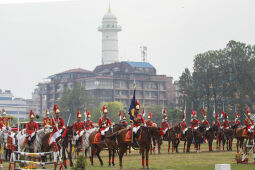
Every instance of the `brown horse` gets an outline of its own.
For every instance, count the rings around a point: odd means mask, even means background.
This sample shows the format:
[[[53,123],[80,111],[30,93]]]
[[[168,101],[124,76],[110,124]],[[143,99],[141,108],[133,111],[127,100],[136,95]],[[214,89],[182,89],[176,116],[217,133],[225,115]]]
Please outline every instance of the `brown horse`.
[[[216,125],[214,125],[208,129],[205,133],[205,137],[208,143],[209,148],[209,152],[212,152],[213,151],[212,146],[213,141],[215,137],[215,135],[214,130],[215,132],[217,128],[218,130],[218,126]]]
[[[227,145],[227,149],[228,151],[232,151],[232,143],[234,136],[234,130],[231,128],[227,129],[223,129],[223,133],[225,137],[224,137],[226,141]],[[226,143],[223,143],[223,151],[224,149],[224,144]]]
[[[100,162],[101,166],[103,166],[103,162],[100,156],[100,152],[104,149],[107,148],[109,152],[109,166],[111,166],[111,162],[114,167],[115,165],[115,164],[114,160],[117,147],[116,138],[116,137],[114,134],[120,130],[125,128],[125,126],[120,124],[115,124],[112,129],[111,126],[108,131],[105,134],[105,144],[101,144],[101,141],[97,142],[95,140],[96,135],[101,132],[98,131],[92,132],[89,137],[89,141],[91,149],[91,158],[90,156],[91,165],[93,165],[94,164],[93,159],[93,155],[96,154]]]
[[[200,145],[204,135],[206,131],[206,126],[202,125],[200,126],[196,129],[193,129],[193,133],[194,141],[196,143],[194,143],[196,151],[196,152],[200,152]]]
[[[237,143],[236,145],[237,149],[237,153],[239,153],[239,146],[242,150],[243,148],[243,143],[244,139],[243,135],[245,130],[245,128],[240,128],[239,129],[238,124],[234,124],[232,128],[234,129],[234,134],[233,134],[236,139],[237,139]]]
[[[146,158],[146,167],[149,168],[149,152],[151,144],[151,140],[152,136],[156,139],[159,140],[161,137],[160,132],[160,128],[156,127],[145,127],[141,126],[140,129],[140,133],[139,133],[137,141],[140,149],[140,152],[142,156],[142,164],[143,168],[145,167],[144,164],[144,158]],[[125,130],[120,130],[117,134],[117,138],[119,150],[119,158],[120,168],[122,168],[122,160],[123,156],[127,149],[127,147],[131,145],[132,141],[132,139],[128,140],[127,139],[126,137],[128,133],[130,134],[131,129],[123,129]]]
[[[70,139],[72,138],[73,132],[73,126],[69,126],[67,130],[66,136],[57,142],[57,146],[59,151],[62,152],[63,160],[64,160],[64,164],[65,168],[67,168],[66,161],[66,151],[67,151],[69,158],[70,162],[70,166],[73,166],[72,159],[72,143]],[[52,146],[49,145],[49,140],[52,134],[53,133],[46,133],[42,138],[42,152],[50,152],[48,151],[52,150]],[[46,156],[42,157],[43,162],[44,161],[46,161]],[[68,144],[70,144],[69,152],[68,150]],[[62,133],[63,133],[65,129],[63,129]]]
[[[179,139],[179,135],[181,132],[181,128],[180,124],[178,124],[168,130],[166,133],[166,141],[168,141],[168,153],[170,153],[170,147],[172,142],[172,151],[173,153],[175,149],[177,154],[178,152],[178,146],[180,142]]]

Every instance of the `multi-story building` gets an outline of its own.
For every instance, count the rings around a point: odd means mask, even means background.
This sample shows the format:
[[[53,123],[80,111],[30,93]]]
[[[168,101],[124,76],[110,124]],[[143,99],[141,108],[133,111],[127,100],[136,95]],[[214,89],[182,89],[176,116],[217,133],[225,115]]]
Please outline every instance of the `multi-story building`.
[[[32,99],[28,99],[26,100],[27,104],[27,112],[30,112],[28,111],[33,110],[34,113],[39,115],[43,116],[43,115],[45,112],[47,107],[46,106],[46,96],[40,94],[38,89],[35,89],[33,93],[32,94]]]
[[[133,96],[133,90],[134,82],[136,85],[136,98],[140,100],[143,105],[149,106],[167,104],[174,104],[175,93],[175,89],[172,83],[173,79],[172,77],[168,77],[164,75],[157,75],[156,70],[150,63],[140,62],[128,62],[125,61],[111,64],[97,66],[93,72],[88,70],[80,69],[74,69],[53,75],[49,77],[50,82],[46,83],[38,83],[40,93],[46,96],[46,107],[50,108],[60,99],[61,95],[65,88],[71,89],[76,81],[81,84],[89,95],[94,97],[100,102],[114,101],[118,101],[122,102],[125,106],[129,106],[131,97]]]
[[[10,90],[8,90],[2,91],[0,88],[0,110],[2,113],[2,109],[6,109],[5,110],[8,116],[9,115],[10,115],[14,117],[18,117],[18,114],[20,119],[23,119],[27,117],[27,113],[26,111],[27,107],[26,104],[26,100],[21,98],[14,98],[14,97]]]

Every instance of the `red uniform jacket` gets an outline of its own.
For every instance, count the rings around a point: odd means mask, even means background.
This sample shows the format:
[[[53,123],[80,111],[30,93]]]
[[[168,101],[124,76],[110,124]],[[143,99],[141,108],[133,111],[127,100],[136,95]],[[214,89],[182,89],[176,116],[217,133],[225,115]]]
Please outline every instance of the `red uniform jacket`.
[[[168,127],[169,129],[169,125],[168,122],[163,121],[162,123],[161,121],[161,127],[163,131],[167,129]]]
[[[149,127],[152,127],[153,123],[151,120],[147,120],[149,121],[146,121],[146,125]]]
[[[219,121],[217,120],[213,122],[212,125],[212,126],[217,125],[220,127],[221,127],[221,125]]]
[[[181,121],[180,124],[182,131],[186,129],[187,127],[187,125],[185,121]]]
[[[80,121],[81,122],[76,121],[78,122],[75,122],[73,126],[73,130],[79,134],[80,134],[81,131],[85,129],[85,127],[84,123]]]
[[[127,121],[121,121],[121,125],[123,125],[128,126],[128,125]]]
[[[143,114],[137,114],[139,115],[135,115],[134,118],[134,126],[137,127],[141,125],[142,123],[145,124],[145,121],[142,115]]]
[[[3,117],[1,118],[0,119],[0,129],[2,129],[2,127],[9,127],[9,123],[8,118]]]
[[[45,117],[43,120],[44,124],[43,123],[44,128],[47,124],[48,125],[52,126],[52,119],[48,117]]]
[[[201,125],[203,125],[207,128],[211,127],[210,126],[209,122],[206,120],[202,120],[201,123]]]
[[[241,124],[240,120],[234,120],[233,123],[233,125],[237,124],[239,128],[240,126],[241,128]]]
[[[199,121],[196,119],[192,119],[191,124],[191,128],[194,128],[199,126]]]
[[[111,120],[110,119],[106,117],[106,118],[103,117],[99,119],[99,123],[100,131],[105,130],[107,127],[112,125],[111,122]]]
[[[57,120],[56,116],[54,119],[56,124],[58,125],[58,129],[60,130],[61,129],[65,126],[63,119],[64,118],[58,118]],[[53,133],[57,132],[57,128],[55,126],[54,121],[52,121],[52,126],[54,129],[53,128]]]
[[[37,130],[38,130],[38,124],[36,122],[30,123],[32,122],[28,122],[26,125],[26,133],[28,133],[30,135]]]
[[[253,119],[252,121],[250,118],[246,118],[245,120],[245,124],[248,130],[249,129],[250,129],[252,125],[254,125]]]
[[[89,129],[94,128],[94,126],[92,122],[93,121],[88,120],[85,122],[85,126],[86,130],[91,130]]]
[[[225,129],[230,127],[230,121],[228,120],[223,120],[223,128]]]

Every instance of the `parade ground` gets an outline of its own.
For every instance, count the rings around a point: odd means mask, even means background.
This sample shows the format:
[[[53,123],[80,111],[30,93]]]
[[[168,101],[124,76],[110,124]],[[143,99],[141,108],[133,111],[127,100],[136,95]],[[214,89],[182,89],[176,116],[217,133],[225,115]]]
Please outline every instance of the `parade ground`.
[[[165,142],[163,143],[160,155],[156,154],[149,155],[149,161],[150,169],[163,170],[215,170],[215,164],[231,164],[231,170],[255,170],[255,164],[248,164],[250,165],[242,164],[237,164],[235,160],[236,148],[234,140],[233,147],[234,151],[221,151],[219,152],[215,150],[215,145],[213,146],[214,152],[208,152],[208,144],[201,144],[201,153],[195,153],[193,145],[191,147],[191,153],[183,153],[183,142],[179,146],[179,154],[173,153],[167,154],[167,143]],[[132,151],[132,153],[127,156],[123,156],[123,170],[136,170],[141,169],[141,157],[137,151]],[[88,165],[87,169],[92,170],[99,170],[108,169],[115,170],[120,169],[118,162],[118,156],[114,158],[117,166],[109,168],[108,165],[108,152],[104,150],[101,154],[104,162],[104,166],[102,168],[97,158],[94,158],[94,166],[90,165],[89,158],[86,162]],[[4,170],[7,170],[9,164],[5,162],[4,165]],[[249,155],[249,161],[252,162],[252,155]]]

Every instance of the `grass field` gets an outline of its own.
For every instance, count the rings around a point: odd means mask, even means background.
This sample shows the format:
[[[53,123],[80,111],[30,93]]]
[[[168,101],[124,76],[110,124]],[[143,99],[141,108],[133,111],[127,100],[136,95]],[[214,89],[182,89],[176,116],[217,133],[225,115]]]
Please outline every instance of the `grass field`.
[[[149,161],[150,169],[165,170],[215,170],[215,164],[231,164],[231,170],[255,170],[255,165],[251,164],[252,165],[238,164],[236,163],[234,157],[235,159],[236,148],[233,142],[233,152],[225,151],[217,152],[213,145],[214,152],[208,152],[208,144],[201,144],[201,151],[203,152],[198,153],[194,153],[193,144],[191,148],[191,153],[187,154],[182,152],[182,148],[183,146],[182,142],[179,148],[180,153],[176,154],[176,153],[167,154],[167,144],[165,141],[161,150],[161,155],[155,154],[149,155]],[[136,170],[142,168],[141,163],[141,157],[138,153],[138,151],[132,151],[132,153],[127,156],[124,156],[123,165],[124,169],[129,170]],[[104,162],[104,166],[102,168],[97,158],[94,158],[94,165],[93,167],[89,165],[89,159],[87,160],[88,168],[86,169],[93,170],[99,170],[108,169],[115,170],[119,169],[118,157],[116,157],[116,166],[109,168],[108,165],[108,155],[106,151],[101,153]],[[4,169],[8,169],[8,163],[4,163]],[[249,157],[250,163],[253,159],[252,153]]]

